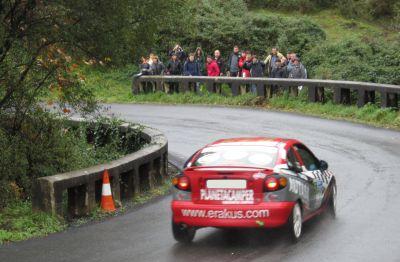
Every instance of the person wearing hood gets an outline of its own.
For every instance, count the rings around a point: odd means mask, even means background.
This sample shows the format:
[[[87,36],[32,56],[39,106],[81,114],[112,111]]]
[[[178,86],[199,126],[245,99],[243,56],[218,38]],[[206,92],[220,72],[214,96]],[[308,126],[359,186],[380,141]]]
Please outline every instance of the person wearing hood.
[[[196,63],[198,63],[200,70],[200,76],[204,76],[207,75],[206,68],[206,61],[204,53],[201,47],[197,47],[194,58]]]

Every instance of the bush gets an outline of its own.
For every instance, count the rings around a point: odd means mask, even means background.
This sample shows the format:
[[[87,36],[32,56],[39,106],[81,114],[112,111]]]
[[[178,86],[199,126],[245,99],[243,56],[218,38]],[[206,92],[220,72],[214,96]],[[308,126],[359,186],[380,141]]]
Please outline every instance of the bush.
[[[303,18],[287,18],[276,15],[255,15],[251,20],[251,31],[248,44],[250,50],[254,50],[260,54],[264,54],[269,51],[269,47],[278,46],[282,52],[293,51],[301,55],[320,43],[326,38],[325,32],[318,26],[307,19]]]
[[[368,20],[378,20],[383,18],[390,21],[388,25],[393,24],[394,29],[398,30],[400,11],[398,8],[399,4],[398,0],[248,0],[247,3],[250,8],[264,8],[288,11],[298,10],[302,13],[308,13],[322,9],[333,8],[337,8],[342,15],[351,18],[360,18]]]
[[[335,4],[335,0],[251,0],[247,1],[250,8],[264,8],[286,10],[298,10],[303,13],[311,12],[318,9],[330,7]]]
[[[313,49],[304,56],[304,62],[307,66],[308,72],[311,78],[325,79],[348,80],[371,82],[393,84],[400,84],[400,46],[393,43],[389,43],[379,39],[373,39],[365,38],[362,40],[354,38],[337,43],[325,43]]]
[[[200,46],[209,53],[216,49],[220,49],[226,58],[231,51],[234,45],[238,45],[243,49],[248,49],[254,51],[260,55],[265,55],[274,46],[278,46],[281,50],[286,51],[289,47],[298,52],[306,51],[325,39],[325,33],[321,28],[307,19],[303,18],[287,18],[276,15],[252,15],[248,12],[246,4],[242,0],[228,1],[211,1],[203,0],[190,11],[193,15],[187,32],[183,33],[179,36],[173,35],[165,35],[159,45],[165,47],[166,44],[174,41],[182,44],[188,50],[194,51],[196,46]]]
[[[83,123],[73,128],[68,121],[58,118],[49,112],[37,111],[26,118],[18,132],[14,132],[12,124],[6,116],[0,117],[0,145],[2,149],[2,156],[0,160],[0,192],[2,196],[0,200],[0,209],[6,206],[9,201],[20,198],[29,198],[33,180],[39,177],[52,175],[110,161],[120,157],[125,154],[138,150],[144,142],[140,135],[141,128],[139,127],[123,136],[120,132],[118,126],[120,122],[116,120],[102,118],[94,123]],[[88,133],[88,126],[94,131]],[[91,142],[86,141],[89,136]]]

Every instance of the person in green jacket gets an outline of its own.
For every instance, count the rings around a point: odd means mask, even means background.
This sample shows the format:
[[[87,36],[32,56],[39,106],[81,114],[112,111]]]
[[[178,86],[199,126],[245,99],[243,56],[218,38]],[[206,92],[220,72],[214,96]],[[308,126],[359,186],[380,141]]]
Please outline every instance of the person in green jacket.
[[[276,60],[281,60],[282,63],[285,64],[286,59],[284,55],[279,52],[278,48],[274,47],[273,46],[270,53],[264,61],[267,71],[267,76],[271,78],[272,70],[276,65]]]

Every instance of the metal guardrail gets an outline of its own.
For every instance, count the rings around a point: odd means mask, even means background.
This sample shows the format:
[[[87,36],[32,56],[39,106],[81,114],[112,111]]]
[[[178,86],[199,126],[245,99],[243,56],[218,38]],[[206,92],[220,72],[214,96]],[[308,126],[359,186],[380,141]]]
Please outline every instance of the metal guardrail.
[[[104,169],[108,169],[109,173],[113,197],[118,206],[120,203],[121,199],[129,199],[142,192],[152,188],[162,183],[167,176],[168,166],[168,143],[166,138],[160,131],[149,128],[145,128],[141,133],[143,139],[150,144],[138,151],[106,164],[98,165],[79,170],[36,179],[33,186],[33,192],[32,203],[34,209],[40,210],[62,216],[65,216],[65,203],[67,206],[67,214],[70,216],[79,216],[86,215],[98,207],[101,199],[102,177]],[[122,124],[119,130],[123,133],[130,128],[128,124]],[[81,119],[76,119],[72,121],[85,121]]]
[[[311,102],[324,102],[325,98],[325,88],[333,89],[333,101],[338,104],[351,104],[351,91],[357,91],[357,105],[361,107],[368,103],[375,103],[375,92],[379,92],[381,97],[380,102],[382,108],[391,107],[399,108],[398,100],[400,93],[400,86],[396,85],[383,84],[349,81],[323,80],[311,79],[295,79],[263,78],[218,77],[213,77],[171,76],[160,75],[156,76],[144,75],[133,79],[132,86],[132,91],[135,95],[141,92],[141,83],[153,83],[155,91],[164,91],[163,87],[164,83],[179,83],[180,87],[180,91],[185,92],[190,91],[190,83],[203,83],[209,92],[216,92],[215,84],[228,84],[231,88],[233,97],[240,94],[240,86],[253,84],[257,86],[257,95],[268,99],[272,96],[276,87],[282,87],[291,90],[292,95],[297,95],[297,86],[305,86],[308,90],[308,100]]]

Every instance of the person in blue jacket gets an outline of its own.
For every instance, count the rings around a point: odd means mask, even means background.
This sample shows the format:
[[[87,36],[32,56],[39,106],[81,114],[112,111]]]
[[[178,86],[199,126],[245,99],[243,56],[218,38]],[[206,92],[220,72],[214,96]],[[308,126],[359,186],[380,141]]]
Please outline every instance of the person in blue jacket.
[[[195,55],[194,53],[190,53],[188,58],[185,63],[184,66],[183,74],[186,76],[194,76],[196,77],[201,75],[201,71],[199,63],[196,61],[195,60]],[[196,92],[196,93],[199,92],[199,83],[190,83],[189,88]]]

